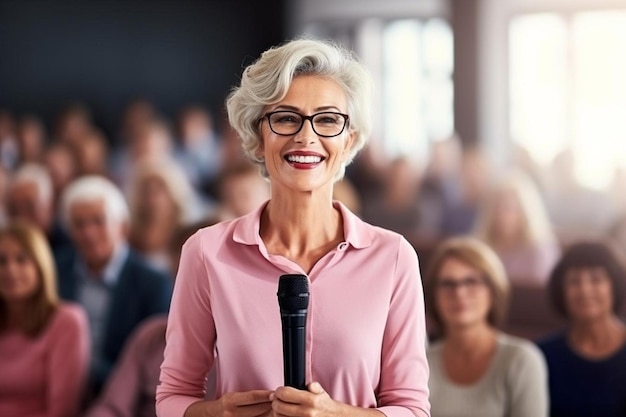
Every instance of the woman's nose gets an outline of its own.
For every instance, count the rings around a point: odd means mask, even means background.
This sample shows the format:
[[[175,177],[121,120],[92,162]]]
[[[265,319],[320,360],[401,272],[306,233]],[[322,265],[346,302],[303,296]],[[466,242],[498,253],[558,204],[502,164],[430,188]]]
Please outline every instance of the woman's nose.
[[[305,143],[307,144],[316,142],[319,138],[313,129],[312,120],[304,120],[303,125],[299,132],[294,135],[294,140],[298,143]]]

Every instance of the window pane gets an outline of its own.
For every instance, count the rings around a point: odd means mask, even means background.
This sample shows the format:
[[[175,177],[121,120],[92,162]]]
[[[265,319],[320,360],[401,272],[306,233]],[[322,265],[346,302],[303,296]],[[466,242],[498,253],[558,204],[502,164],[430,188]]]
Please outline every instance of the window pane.
[[[424,46],[424,61],[426,81],[425,96],[425,112],[426,134],[431,140],[444,138],[450,136],[453,132],[454,127],[453,114],[453,83],[452,79],[453,71],[453,36],[451,27],[447,22],[441,19],[431,19],[424,26],[423,34]]]
[[[411,155],[417,162],[425,162],[430,140],[449,136],[453,131],[453,39],[451,27],[446,21],[439,19],[431,19],[425,23],[415,20],[399,20],[386,25],[383,34],[383,61],[384,75],[383,79],[384,143],[388,155],[392,157],[401,154]]]
[[[626,127],[626,11],[606,11],[604,12],[583,12],[575,15],[572,24],[572,36],[575,92],[574,97],[573,144],[578,163],[578,175],[581,180],[590,186],[601,187],[607,185],[617,164],[626,160],[626,147],[624,143],[624,134]]]
[[[384,144],[388,155],[393,156],[398,154],[421,155],[426,155],[423,113],[421,97],[424,93],[422,81],[423,73],[421,34],[421,25],[419,21],[413,20],[401,20],[389,24],[385,29],[383,36],[383,58],[384,78],[383,82],[384,120]]]
[[[567,31],[565,19],[552,13],[519,16],[511,20],[509,31],[510,99],[510,127],[512,138],[528,150],[535,159],[546,164],[566,145],[567,135],[566,119],[567,115]]]

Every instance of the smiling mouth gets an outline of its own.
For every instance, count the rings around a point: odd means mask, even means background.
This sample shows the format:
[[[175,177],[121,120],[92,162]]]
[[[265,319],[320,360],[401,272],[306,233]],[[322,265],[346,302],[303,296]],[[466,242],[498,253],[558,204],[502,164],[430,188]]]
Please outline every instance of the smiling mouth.
[[[317,164],[323,161],[325,159],[319,156],[309,155],[288,155],[284,157],[286,161],[291,163],[306,164]]]

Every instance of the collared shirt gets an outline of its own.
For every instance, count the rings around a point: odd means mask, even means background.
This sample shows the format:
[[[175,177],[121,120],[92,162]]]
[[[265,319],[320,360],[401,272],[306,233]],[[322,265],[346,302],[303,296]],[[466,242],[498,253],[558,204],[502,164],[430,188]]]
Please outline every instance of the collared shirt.
[[[76,272],[80,280],[78,294],[78,300],[84,307],[87,312],[91,332],[92,356],[92,362],[97,365],[101,359],[102,353],[103,340],[106,328],[110,302],[113,291],[118,281],[122,269],[128,257],[129,251],[128,244],[118,244],[111,257],[101,273],[100,277],[96,276],[88,268],[82,259],[78,258],[75,267]]]
[[[339,203],[334,203],[343,216],[345,240],[319,260],[308,275],[310,292],[306,331],[306,382],[318,381],[332,399],[360,407],[377,408],[389,417],[429,416],[428,387],[428,366],[425,353],[426,339],[423,295],[416,252],[401,235],[365,223]],[[160,416],[182,417],[188,406],[203,398],[206,374],[214,366],[217,374],[215,399],[226,393],[262,389],[272,390],[283,384],[282,329],[276,293],[280,276],[289,273],[305,273],[299,265],[281,256],[269,254],[259,234],[262,207],[249,215],[200,230],[184,244],[167,326],[167,341],[157,395],[157,411]]]

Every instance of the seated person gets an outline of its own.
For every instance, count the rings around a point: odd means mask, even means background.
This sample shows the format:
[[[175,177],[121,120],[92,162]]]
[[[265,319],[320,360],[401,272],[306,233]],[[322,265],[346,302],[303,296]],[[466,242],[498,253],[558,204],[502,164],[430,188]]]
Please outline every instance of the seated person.
[[[0,230],[0,416],[41,417],[77,417],[89,368],[89,333],[87,317],[82,307],[76,304],[59,302],[56,287],[56,272],[50,248],[43,234],[34,226],[26,223],[12,222]]]
[[[171,295],[172,281],[168,275],[151,267],[130,248],[126,239],[129,215],[128,206],[120,190],[111,182],[103,177],[89,176],[79,179],[69,185],[63,194],[61,204],[62,217],[76,249],[57,254],[60,294],[64,299],[78,301],[86,308],[90,324],[93,353],[91,372],[92,394],[97,393],[106,380],[118,357],[128,337],[140,322],[152,315],[167,312]]]
[[[152,417],[156,416],[155,405],[155,398],[156,388],[159,382],[160,370],[166,341],[165,336],[167,321],[167,314],[161,314],[148,319],[141,323],[131,336],[126,344],[120,359],[100,396],[86,414],[86,417]],[[175,276],[180,256],[181,247],[186,240],[200,228],[214,224],[214,220],[209,219],[205,221],[180,228],[170,243],[170,251],[171,263],[174,267],[172,272]],[[209,378],[208,392],[213,392],[212,384],[213,378]]]
[[[547,373],[545,363],[540,351],[530,341],[502,333],[498,328],[504,318],[509,294],[509,283],[502,263],[494,252],[487,245],[473,238],[462,237],[446,240],[439,246],[430,262],[428,271],[425,277],[425,291],[426,309],[441,331],[443,337],[428,348],[427,355],[430,368],[430,398],[432,415],[439,417],[464,417],[469,415],[484,417],[547,417],[548,407]]]
[[[21,165],[9,180],[6,195],[6,206],[8,217],[12,219],[21,219],[26,220],[34,224],[45,233],[52,250],[55,252],[71,245],[70,239],[60,225],[55,215],[54,197],[54,189],[51,177],[48,171],[44,166],[34,163]]]
[[[170,258],[168,254],[170,243],[178,229],[199,219],[200,213],[204,214],[205,209],[198,196],[179,165],[170,160],[161,160],[157,161],[145,160],[136,165],[130,183],[128,198],[130,210],[130,222],[129,241],[130,245],[156,268],[171,271]]]
[[[220,174],[218,187],[219,195],[219,203],[216,211],[215,216],[221,220],[230,220],[244,215],[257,208],[268,200],[270,196],[270,187],[269,183],[261,174],[257,166],[250,163],[246,162],[232,165],[227,168]]]
[[[476,227],[475,234],[497,252],[503,263],[507,274],[512,283],[520,286],[544,287],[551,270],[559,258],[560,248],[543,201],[538,189],[529,176],[521,171],[512,171],[498,180],[489,193],[480,212]]]
[[[551,304],[556,311],[568,320],[569,324],[567,328],[539,342],[539,346],[545,355],[548,366],[551,413],[552,417],[566,416],[570,417],[583,416],[605,417],[626,415],[626,327],[619,315],[626,293],[626,273],[619,259],[610,247],[600,242],[580,242],[568,248],[552,272],[548,286]]]

